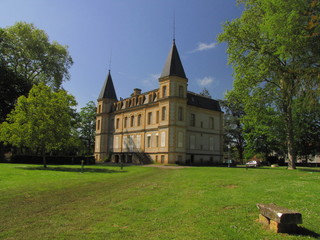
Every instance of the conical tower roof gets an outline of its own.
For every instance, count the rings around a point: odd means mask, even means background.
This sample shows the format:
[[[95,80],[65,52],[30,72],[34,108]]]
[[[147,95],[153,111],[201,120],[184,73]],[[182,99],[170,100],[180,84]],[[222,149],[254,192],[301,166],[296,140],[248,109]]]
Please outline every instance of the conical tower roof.
[[[108,99],[113,99],[117,100],[117,98],[115,90],[112,79],[111,74],[109,69],[108,75],[105,81],[98,98],[99,99],[107,98]]]
[[[185,72],[181,62],[177,48],[174,39],[172,47],[167,58],[166,62],[161,75],[160,78],[166,77],[169,76],[176,76],[184,78],[186,78]]]

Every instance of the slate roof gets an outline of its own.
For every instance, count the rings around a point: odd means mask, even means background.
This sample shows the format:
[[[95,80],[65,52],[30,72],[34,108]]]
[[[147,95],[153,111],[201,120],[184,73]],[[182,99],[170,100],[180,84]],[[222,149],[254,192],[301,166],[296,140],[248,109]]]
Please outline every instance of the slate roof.
[[[174,40],[173,43],[173,44],[168,56],[164,67],[162,73],[160,77],[161,78],[169,76],[176,76],[184,78],[186,78],[186,77],[179,55],[175,42]]]
[[[117,98],[115,90],[112,79],[111,74],[109,69],[108,75],[106,79],[99,95],[98,99],[106,98],[111,99],[116,99],[117,101]]]
[[[219,102],[216,100],[201,96],[197,94],[190,92],[188,92],[187,95],[187,104],[189,105],[198,107],[214,111],[217,111],[222,112],[220,106]]]

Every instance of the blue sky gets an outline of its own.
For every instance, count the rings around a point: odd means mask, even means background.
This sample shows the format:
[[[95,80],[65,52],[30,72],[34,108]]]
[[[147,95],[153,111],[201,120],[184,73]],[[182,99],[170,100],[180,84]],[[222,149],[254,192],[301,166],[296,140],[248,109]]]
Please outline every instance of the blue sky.
[[[232,69],[227,63],[226,44],[217,44],[216,36],[222,32],[222,24],[240,16],[242,9],[236,5],[236,0],[0,0],[0,27],[12,26],[16,21],[24,21],[33,24],[47,33],[51,41],[55,40],[64,45],[68,45],[70,54],[74,61],[74,65],[70,68],[71,79],[63,84],[65,89],[75,96],[80,108],[84,106],[90,100],[96,101],[109,69],[109,63],[111,57],[111,72],[118,98],[126,98],[132,93],[134,88],[141,88],[143,92],[158,88],[158,79],[172,44],[173,34],[173,16],[175,12],[175,33],[176,43],[188,80],[188,90],[198,93],[206,86],[213,98],[222,99],[227,89],[232,89]]]

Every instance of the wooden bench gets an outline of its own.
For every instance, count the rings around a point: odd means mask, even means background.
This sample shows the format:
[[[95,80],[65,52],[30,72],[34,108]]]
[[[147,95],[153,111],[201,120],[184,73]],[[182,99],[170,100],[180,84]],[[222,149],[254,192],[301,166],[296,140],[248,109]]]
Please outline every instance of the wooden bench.
[[[278,233],[296,233],[297,231],[297,224],[302,224],[302,217],[301,213],[282,207],[278,206],[274,204],[257,204],[257,206],[260,211],[259,218],[259,222],[263,224],[269,228],[271,230]]]

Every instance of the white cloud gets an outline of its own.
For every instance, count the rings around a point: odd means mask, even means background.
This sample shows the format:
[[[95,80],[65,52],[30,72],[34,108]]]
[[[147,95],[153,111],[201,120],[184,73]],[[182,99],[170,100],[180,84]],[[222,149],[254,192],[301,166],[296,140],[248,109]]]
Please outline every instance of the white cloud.
[[[199,79],[197,80],[200,86],[203,87],[207,86],[214,82],[214,78],[210,77],[205,77],[201,79]]]
[[[158,86],[158,80],[161,74],[159,73],[155,73],[157,74],[149,74],[148,78],[142,81],[143,84],[146,89],[143,89],[143,93],[145,91],[153,90],[153,88],[157,88]]]
[[[201,51],[208,50],[216,47],[217,43],[213,42],[214,43],[204,43],[200,42],[199,44],[198,42],[198,45],[196,49],[191,52],[196,52]]]

